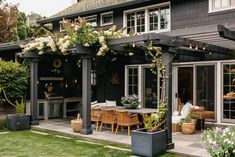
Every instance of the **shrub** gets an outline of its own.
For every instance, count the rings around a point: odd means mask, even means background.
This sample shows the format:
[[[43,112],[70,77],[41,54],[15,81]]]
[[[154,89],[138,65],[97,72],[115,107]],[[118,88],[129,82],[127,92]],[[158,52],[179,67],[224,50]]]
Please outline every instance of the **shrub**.
[[[27,90],[29,79],[29,73],[28,69],[24,66],[22,66],[17,62],[12,62],[0,61],[0,86],[4,88],[6,92],[7,97],[9,98],[11,102],[15,102],[16,100],[20,101],[25,92],[26,88]],[[5,99],[2,93],[0,96],[0,103],[3,103],[7,101]]]
[[[234,157],[235,155],[235,126],[231,126],[224,129],[218,128],[205,130],[202,134],[202,140],[211,156],[216,157]]]
[[[6,122],[5,118],[1,117],[0,118],[0,130],[3,129],[7,128],[6,127]]]

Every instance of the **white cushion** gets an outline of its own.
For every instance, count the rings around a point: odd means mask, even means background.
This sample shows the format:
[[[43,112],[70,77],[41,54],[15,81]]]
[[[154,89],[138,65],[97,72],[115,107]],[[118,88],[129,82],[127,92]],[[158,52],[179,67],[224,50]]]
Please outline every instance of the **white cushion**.
[[[106,105],[109,106],[116,106],[116,101],[112,101],[106,100]]]
[[[102,103],[98,103],[96,104],[100,107],[105,107],[106,105],[106,103],[104,102]]]
[[[98,104],[94,104],[90,106],[92,107],[90,108],[96,108],[100,106]]]
[[[175,116],[179,116],[179,111],[174,111],[172,115]]]
[[[92,103],[91,101],[91,105],[97,104],[97,101],[93,101]]]
[[[181,114],[182,118],[185,118],[189,113],[192,106],[192,104],[188,102],[183,106],[183,107],[181,111]]]
[[[176,124],[180,123],[182,116],[172,116],[172,124]]]

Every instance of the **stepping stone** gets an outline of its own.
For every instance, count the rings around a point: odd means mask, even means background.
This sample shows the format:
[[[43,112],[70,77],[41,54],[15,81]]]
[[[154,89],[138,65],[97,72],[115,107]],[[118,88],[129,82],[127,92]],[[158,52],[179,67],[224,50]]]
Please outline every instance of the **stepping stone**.
[[[66,139],[71,139],[73,138],[69,137],[59,135],[55,135],[55,137]]]
[[[36,131],[31,130],[30,132],[37,134],[44,135],[50,135],[48,133]]]
[[[10,133],[11,132],[0,132],[0,135],[2,135]]]
[[[90,141],[78,140],[77,141],[77,142],[82,143],[90,144],[97,145],[103,145],[103,144],[95,142]]]
[[[108,145],[106,146],[104,146],[104,148],[117,149],[117,150],[128,151],[130,152],[132,150],[129,149],[117,147]]]

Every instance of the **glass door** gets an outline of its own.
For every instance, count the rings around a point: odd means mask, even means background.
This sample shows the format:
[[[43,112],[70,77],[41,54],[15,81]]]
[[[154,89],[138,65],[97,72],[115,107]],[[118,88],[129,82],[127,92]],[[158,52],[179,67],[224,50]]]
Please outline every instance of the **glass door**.
[[[205,110],[210,111],[215,111],[215,96],[216,92],[215,87],[215,66],[213,65],[200,65],[196,66],[196,104],[197,106],[201,106],[205,108]]]
[[[191,101],[189,102],[193,103],[193,80],[194,76],[193,71],[193,67],[178,67],[178,93],[176,94],[178,101],[177,105],[181,105],[180,104],[180,102],[184,104],[188,101]],[[177,106],[178,109],[179,106]]]
[[[159,88],[158,90],[159,84],[158,77],[154,74],[152,72],[150,68],[145,68],[147,67],[143,68],[143,99],[142,98],[144,107],[149,108],[157,108],[159,102],[158,97],[159,99]]]

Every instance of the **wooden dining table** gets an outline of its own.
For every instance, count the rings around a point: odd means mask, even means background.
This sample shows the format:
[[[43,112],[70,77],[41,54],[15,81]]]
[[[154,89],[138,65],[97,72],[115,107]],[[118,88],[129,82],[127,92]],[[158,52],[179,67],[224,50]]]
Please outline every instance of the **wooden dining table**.
[[[132,109],[128,109],[122,106],[107,106],[103,107],[99,107],[102,109],[109,109],[120,110],[124,110],[129,112],[130,113],[145,114],[149,114],[157,112],[156,111],[156,109],[148,108],[140,108]]]

